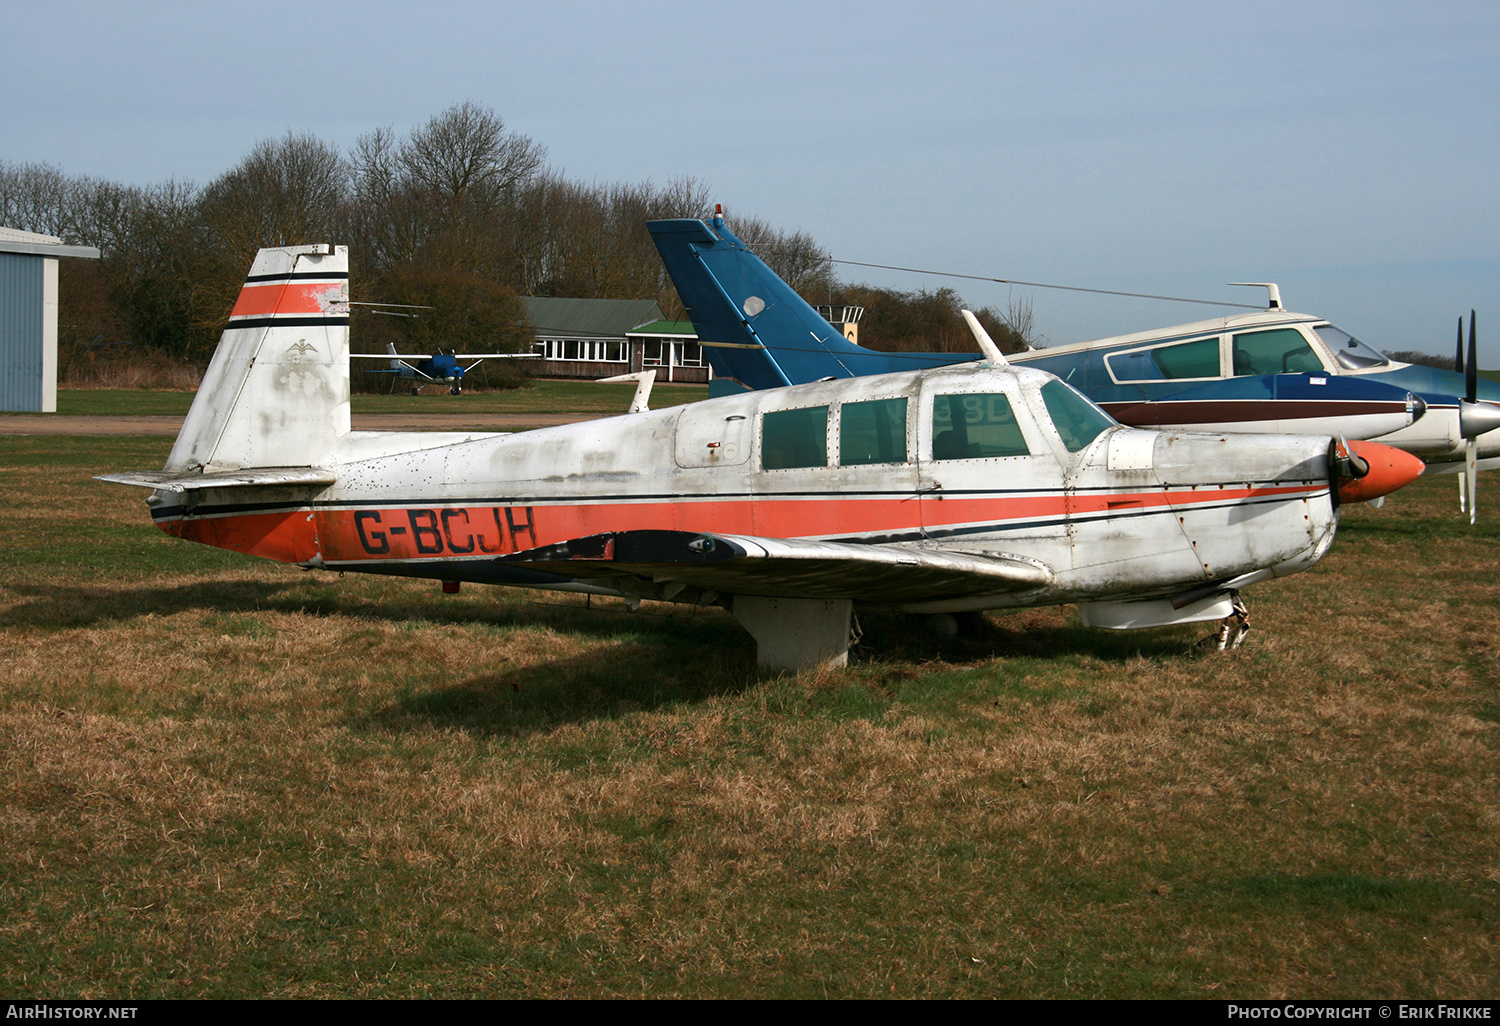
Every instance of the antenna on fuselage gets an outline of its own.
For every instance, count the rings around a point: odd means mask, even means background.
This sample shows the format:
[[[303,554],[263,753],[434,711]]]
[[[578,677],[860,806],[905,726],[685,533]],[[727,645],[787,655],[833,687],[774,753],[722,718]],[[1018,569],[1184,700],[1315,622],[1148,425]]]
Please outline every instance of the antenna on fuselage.
[[[1268,290],[1268,310],[1278,311],[1284,309],[1282,304],[1278,284],[1269,282],[1232,282],[1227,284],[1233,286],[1260,287]]]
[[[985,357],[985,362],[992,366],[999,367],[1009,366],[1008,362],[1003,354],[974,314],[969,309],[962,309],[961,313],[969,327]]]
[[[654,368],[644,371],[624,374],[595,380],[599,383],[613,383],[636,382],[636,389],[628,413],[632,414],[649,411],[649,398],[657,373]]]

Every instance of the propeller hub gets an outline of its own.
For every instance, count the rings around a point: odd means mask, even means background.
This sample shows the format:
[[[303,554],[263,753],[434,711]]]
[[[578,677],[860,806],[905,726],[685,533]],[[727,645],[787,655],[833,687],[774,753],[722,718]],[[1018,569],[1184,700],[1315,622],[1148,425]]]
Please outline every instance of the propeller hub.
[[[1473,402],[1465,400],[1460,402],[1459,415],[1461,436],[1467,439],[1472,439],[1500,427],[1500,406],[1486,402]]]

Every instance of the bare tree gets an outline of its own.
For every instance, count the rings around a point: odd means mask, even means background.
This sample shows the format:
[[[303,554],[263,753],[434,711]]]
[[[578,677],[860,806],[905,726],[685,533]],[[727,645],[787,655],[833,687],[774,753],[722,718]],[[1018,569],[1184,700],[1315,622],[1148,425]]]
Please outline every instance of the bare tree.
[[[384,271],[402,264],[425,262],[498,280],[517,278],[512,252],[513,214],[521,192],[542,175],[545,149],[525,136],[506,131],[501,117],[469,101],[439,114],[402,141],[387,127],[361,136],[348,160],[352,195],[347,225],[374,268]]]
[[[465,102],[442,113],[414,132],[397,154],[399,165],[411,182],[441,200],[452,217],[469,207],[482,212],[492,210],[506,194],[539,173],[544,163],[546,149],[523,135],[506,132],[503,118],[471,102]]]
[[[345,167],[337,150],[313,135],[288,133],[283,139],[260,141],[240,164],[211,183],[202,193],[200,215],[207,235],[206,244],[222,251],[228,261],[238,266],[246,263],[260,247],[304,244],[329,239],[338,222],[345,193]]]
[[[1013,296],[1009,300],[1007,310],[998,317],[1014,338],[1023,343],[1025,348],[1036,348],[1036,339],[1033,304],[1030,296]]]
[[[0,226],[61,237],[67,232],[67,203],[69,182],[60,170],[48,164],[31,163],[21,164],[0,163]]]

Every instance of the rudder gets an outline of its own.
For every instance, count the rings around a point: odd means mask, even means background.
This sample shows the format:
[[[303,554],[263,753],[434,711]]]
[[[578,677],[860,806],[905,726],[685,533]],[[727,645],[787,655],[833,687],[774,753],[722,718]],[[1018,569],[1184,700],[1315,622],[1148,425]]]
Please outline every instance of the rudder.
[[[350,429],[348,247],[323,245],[261,249],[257,255],[164,470],[171,472],[239,470],[244,468],[310,466]]]

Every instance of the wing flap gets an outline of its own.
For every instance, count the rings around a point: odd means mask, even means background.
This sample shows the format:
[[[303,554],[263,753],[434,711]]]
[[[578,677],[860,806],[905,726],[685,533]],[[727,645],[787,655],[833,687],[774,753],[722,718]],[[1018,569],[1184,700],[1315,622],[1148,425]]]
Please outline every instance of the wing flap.
[[[974,555],[897,546],[668,531],[642,530],[593,535],[498,558],[498,562],[517,564],[573,578],[629,587],[630,581],[647,585],[648,592],[677,585],[725,594],[810,598],[841,598],[883,604],[1028,591],[1051,583],[1052,570],[1040,561],[1008,554]]]

